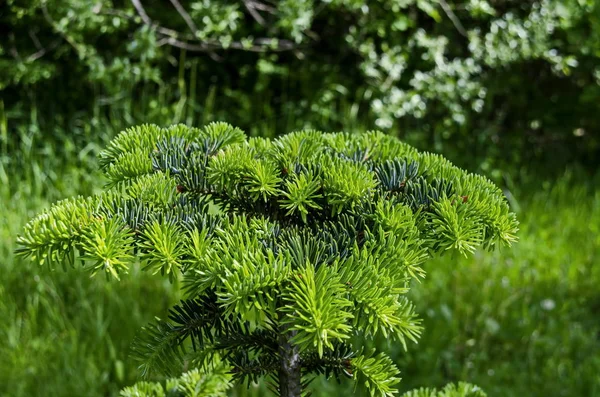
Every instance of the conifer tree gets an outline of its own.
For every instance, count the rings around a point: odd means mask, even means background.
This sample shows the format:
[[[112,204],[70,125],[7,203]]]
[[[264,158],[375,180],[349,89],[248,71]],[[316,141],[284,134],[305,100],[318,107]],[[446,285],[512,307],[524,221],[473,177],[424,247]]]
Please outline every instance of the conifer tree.
[[[423,153],[381,132],[356,134],[304,131],[287,134],[277,139],[247,138],[242,131],[224,123],[212,123],[201,129],[178,125],[166,128],[143,124],[120,133],[100,155],[100,165],[108,180],[105,191],[92,197],[78,197],[60,201],[28,223],[20,237],[18,253],[41,264],[71,266],[81,263],[92,275],[99,273],[118,279],[133,266],[180,281],[186,297],[163,319],[145,326],[131,347],[145,378],[185,375],[167,384],[167,389],[183,395],[221,395],[232,382],[265,379],[275,393],[284,397],[302,396],[315,376],[351,379],[367,388],[371,396],[389,396],[395,394],[400,372],[386,353],[357,347],[353,341],[368,340],[380,335],[404,346],[418,338],[422,326],[407,295],[412,281],[425,276],[422,264],[430,257],[453,250],[466,255],[482,246],[488,249],[515,241],[518,224],[500,189],[484,177],[464,172],[439,155]],[[123,395],[164,395],[163,385],[144,382],[123,391]]]

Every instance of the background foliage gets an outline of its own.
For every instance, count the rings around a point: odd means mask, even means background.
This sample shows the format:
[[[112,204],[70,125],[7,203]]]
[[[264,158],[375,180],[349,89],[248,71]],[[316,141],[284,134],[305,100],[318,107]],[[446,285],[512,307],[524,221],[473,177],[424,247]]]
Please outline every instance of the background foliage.
[[[65,116],[106,113],[116,106],[132,112],[129,100],[132,96],[161,116],[174,115],[177,120],[198,123],[195,114],[213,114],[256,134],[310,126],[326,129],[349,128],[349,118],[386,129],[419,146],[469,155],[462,165],[474,164],[489,169],[496,161],[523,162],[552,153],[552,160],[592,162],[599,149],[597,107],[600,85],[600,4],[592,0],[539,0],[526,2],[514,0],[334,0],[322,1],[196,0],[184,3],[149,0],[122,1],[108,0],[7,0],[0,11],[0,24],[6,32],[0,52],[0,88],[6,96],[4,105],[11,116],[24,115],[32,108],[45,115],[59,114],[58,123]]]
[[[349,131],[379,127],[424,149],[438,151],[469,170],[482,171],[501,182],[521,222],[520,242],[513,250],[466,259],[449,257],[427,265],[427,280],[412,291],[426,328],[419,345],[410,345],[406,354],[398,346],[394,358],[402,373],[402,390],[463,380],[478,384],[491,395],[571,396],[600,395],[598,324],[599,276],[594,266],[600,247],[600,198],[597,183],[600,20],[599,3],[591,0],[519,1],[515,0],[413,1],[281,1],[261,11],[262,25],[240,1],[194,1],[184,4],[200,33],[187,41],[193,44],[212,43],[210,50],[183,50],[167,42],[156,26],[145,23],[130,1],[7,0],[0,5],[0,69],[0,303],[0,337],[0,395],[113,395],[137,379],[137,370],[128,357],[130,343],[140,326],[165,313],[178,299],[168,281],[133,273],[116,284],[74,273],[47,272],[13,256],[15,238],[25,221],[53,201],[79,193],[89,195],[105,183],[95,172],[97,150],[124,127],[140,122],[204,124],[217,118],[243,127],[250,134],[271,136],[302,127]],[[191,35],[189,26],[170,2],[142,1],[148,16],[160,26]],[[262,39],[278,38],[290,50],[253,52],[230,45],[252,36],[254,45],[274,45]],[[348,390],[323,384],[321,395],[337,395]],[[235,390],[234,395],[261,395],[259,385],[249,391]]]

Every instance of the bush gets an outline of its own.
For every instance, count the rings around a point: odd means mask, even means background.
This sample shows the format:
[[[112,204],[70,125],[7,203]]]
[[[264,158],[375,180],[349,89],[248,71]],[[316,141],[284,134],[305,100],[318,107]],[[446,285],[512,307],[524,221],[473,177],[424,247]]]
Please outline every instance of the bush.
[[[4,89],[7,110],[27,107],[31,97],[39,107],[63,114],[86,110],[105,111],[105,105],[141,101],[156,108],[162,97],[171,101],[178,121],[199,122],[185,117],[200,109],[227,109],[227,119],[256,134],[267,125],[276,124],[277,130],[305,127],[351,128],[346,121],[358,118],[394,132],[418,146],[443,150],[461,164],[488,169],[499,161],[523,163],[552,151],[552,165],[559,159],[594,163],[599,146],[596,105],[600,92],[600,53],[600,4],[591,0],[532,1],[492,0],[445,1],[405,0],[394,2],[344,0],[279,2],[195,0],[178,9],[170,3],[154,1],[127,2],[82,0],[55,1],[50,8],[45,0],[7,1],[0,22],[9,33],[0,53],[0,89]]]

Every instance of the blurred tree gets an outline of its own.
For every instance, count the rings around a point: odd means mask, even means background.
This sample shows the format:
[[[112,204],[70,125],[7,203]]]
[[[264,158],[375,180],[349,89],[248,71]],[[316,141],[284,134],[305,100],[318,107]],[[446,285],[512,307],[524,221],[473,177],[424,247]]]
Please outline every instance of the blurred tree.
[[[228,118],[246,128],[256,125],[256,118],[282,118],[320,126],[325,119],[335,128],[344,127],[351,115],[365,114],[366,121],[397,132],[417,146],[468,152],[472,156],[452,156],[459,160],[488,169],[495,160],[521,161],[551,152],[554,163],[558,158],[594,162],[600,148],[596,110],[600,89],[600,4],[592,0],[538,0],[527,2],[512,0],[349,0],[307,1],[229,0],[162,1],[60,0],[50,3],[46,0],[6,1],[0,14],[0,25],[5,32],[0,50],[0,88],[5,94],[6,107],[10,109],[35,95],[42,107],[58,101],[65,108],[79,111],[98,95],[106,105],[136,97],[136,89],[141,83],[167,87],[173,101],[177,96],[188,99],[188,90],[200,92],[196,100],[205,103],[215,88],[220,108],[229,109]],[[336,110],[343,103],[353,104],[347,113]],[[193,82],[186,86],[185,69],[189,69]]]

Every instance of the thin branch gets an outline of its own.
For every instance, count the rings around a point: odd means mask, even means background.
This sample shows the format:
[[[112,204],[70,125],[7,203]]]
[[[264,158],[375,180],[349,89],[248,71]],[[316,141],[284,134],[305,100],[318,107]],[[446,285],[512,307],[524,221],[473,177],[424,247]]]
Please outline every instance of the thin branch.
[[[165,36],[179,38],[183,38],[187,40],[193,40],[196,38],[194,36],[163,27],[155,23],[151,19],[149,23],[145,21],[143,22],[152,28],[156,29],[157,32]],[[135,22],[136,17],[130,15],[124,12],[118,10],[111,9],[107,10],[98,10],[98,14],[110,15],[115,16]],[[138,17],[139,15],[143,19],[142,15],[138,13]]]
[[[266,4],[262,3],[252,0],[248,0],[249,5],[253,8],[257,10],[268,12],[272,14],[276,12],[275,8]]]
[[[10,46],[9,51],[10,53],[16,60],[21,61],[21,58],[19,53],[15,45],[15,37],[13,32],[9,33],[9,40],[11,45]]]
[[[243,2],[245,7],[253,18],[258,23],[262,26],[264,26],[265,22],[263,17],[257,12],[254,6],[254,2],[250,0],[244,0]]]
[[[37,36],[33,30],[29,29],[28,32],[29,37],[31,38],[37,50],[41,50],[43,47],[40,42]]]
[[[212,52],[216,50],[223,50],[228,49],[243,50],[251,52],[266,52],[270,51],[277,52],[289,51],[297,48],[297,45],[292,41],[284,39],[259,38],[254,40],[252,45],[248,46],[239,41],[235,41],[225,47],[217,40],[212,40],[198,41],[196,37],[189,36],[182,33],[162,26],[151,20],[140,1],[141,0],[131,0],[138,14],[147,25],[157,30],[155,31],[163,36],[158,40],[159,45],[167,45],[191,51],[202,52]],[[189,41],[197,41],[193,43]],[[272,43],[276,43],[275,47]],[[121,15],[125,18],[127,16]]]
[[[198,29],[190,15],[187,12],[182,6],[179,2],[178,0],[170,0],[170,1],[180,15],[182,17],[189,28],[194,35],[195,36],[197,35]]]
[[[29,30],[29,35],[33,42],[37,50],[37,51],[28,56],[24,60],[24,62],[32,62],[42,57],[49,52],[56,48],[62,40],[62,38],[58,38],[53,41],[48,47],[43,47],[36,35],[34,31]],[[19,61],[23,61],[15,45],[15,37],[13,33],[9,33],[9,38],[11,45],[9,51],[12,56]]]
[[[454,13],[446,1],[447,0],[439,0],[441,6],[443,10],[452,22],[455,27],[460,34],[465,37],[469,36],[468,35],[464,27],[458,18]]]
[[[44,48],[44,47],[41,48],[36,52],[28,56],[26,59],[27,62],[31,62],[37,60],[56,48],[62,40],[61,38],[57,38],[59,39],[54,40],[49,46]]]
[[[264,38],[255,39],[252,45],[248,46],[239,41],[232,42],[225,48],[221,43],[215,40],[200,42],[198,44],[186,42],[173,37],[165,37],[159,41],[162,44],[167,44],[179,48],[199,52],[207,52],[222,49],[228,49],[243,50],[251,52],[262,52],[273,51],[277,52],[288,51],[296,48],[296,45],[292,42],[288,40],[281,40]],[[271,44],[273,40],[277,40],[277,46],[272,46]]]
[[[78,43],[73,40],[66,34],[61,31],[57,26],[56,22],[52,18],[49,13],[46,3],[42,3],[42,12],[46,21],[50,24],[56,33],[61,36],[62,39],[72,46],[75,51],[79,54],[81,54],[81,50]]]
[[[138,14],[146,24],[151,25],[152,25],[152,22],[145,10],[143,6],[139,0],[131,0],[132,3]]]

